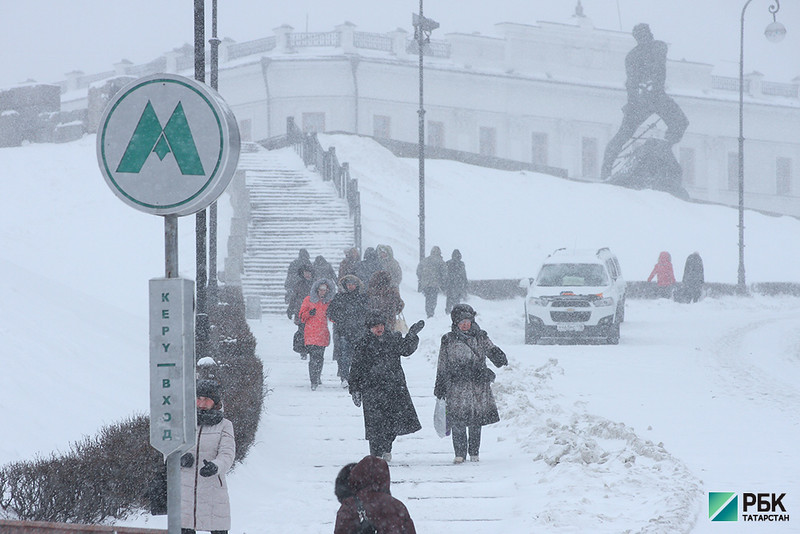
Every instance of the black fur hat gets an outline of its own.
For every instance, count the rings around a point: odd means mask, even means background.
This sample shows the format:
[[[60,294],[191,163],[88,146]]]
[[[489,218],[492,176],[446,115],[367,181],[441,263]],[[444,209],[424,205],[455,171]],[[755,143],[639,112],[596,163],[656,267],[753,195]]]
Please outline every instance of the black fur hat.
[[[208,398],[214,401],[215,405],[219,405],[221,402],[221,388],[219,383],[213,380],[204,379],[198,381],[196,387],[196,396]]]
[[[382,313],[375,311],[371,311],[367,316],[365,320],[365,324],[367,328],[371,328],[376,325],[381,324],[386,325],[386,319]]]
[[[465,319],[474,320],[476,313],[474,309],[467,304],[456,304],[451,311],[451,318],[453,324],[457,324]]]

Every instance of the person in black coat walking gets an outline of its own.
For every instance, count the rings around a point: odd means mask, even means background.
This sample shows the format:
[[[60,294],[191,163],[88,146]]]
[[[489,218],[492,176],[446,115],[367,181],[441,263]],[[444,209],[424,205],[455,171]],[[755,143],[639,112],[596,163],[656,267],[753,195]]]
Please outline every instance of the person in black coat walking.
[[[437,245],[431,248],[430,255],[421,260],[417,268],[418,286],[425,297],[425,308],[428,319],[433,317],[437,303],[438,295],[443,288],[445,284],[447,273],[447,266],[441,255],[441,250]]]
[[[321,255],[317,255],[313,264],[313,281],[324,279],[331,281],[337,280],[335,271],[328,261]]]
[[[339,280],[340,289],[332,300],[327,312],[327,316],[334,324],[334,346],[339,349],[333,353],[338,365],[338,375],[341,379],[342,387],[348,387],[349,376],[353,353],[357,343],[366,332],[364,325],[368,309],[368,301],[363,282],[354,275],[346,275]]]
[[[497,368],[509,364],[505,353],[490,340],[487,333],[474,322],[476,313],[472,307],[466,304],[457,304],[451,312],[452,325],[451,331],[442,336],[434,393],[437,398],[446,400],[447,418],[452,430],[452,437],[455,454],[454,463],[463,463],[468,453],[471,461],[478,462],[482,426],[498,422],[500,418],[490,385],[496,375],[485,365],[488,358]]]
[[[363,256],[363,260],[360,261],[356,268],[356,275],[364,284],[368,284],[374,274],[381,270],[380,261],[376,249],[372,247],[368,247],[365,251]]]
[[[463,301],[467,295],[468,281],[464,263],[462,260],[462,256],[459,250],[455,249],[452,253],[451,259],[446,262],[447,272],[444,289],[446,296],[446,313],[449,314],[455,305]]]
[[[698,302],[701,297],[704,283],[704,272],[703,261],[698,252],[693,252],[686,259],[682,281],[684,288],[684,296],[687,302]]]
[[[380,313],[370,313],[364,323],[368,330],[356,346],[350,374],[349,390],[356,406],[363,405],[365,437],[369,442],[370,454],[390,462],[393,442],[397,436],[413,433],[422,429],[408,389],[400,358],[411,355],[417,348],[419,343],[418,332],[424,327],[424,321],[419,321],[410,327],[409,332],[405,337],[386,328],[386,321]]]
[[[294,293],[294,287],[301,278],[300,269],[302,266],[311,264],[310,255],[306,249],[300,249],[297,257],[289,265],[284,285],[285,289],[285,303],[289,304]]]
[[[303,301],[310,293],[313,282],[313,267],[309,262],[298,267],[297,279],[292,287],[287,309],[287,317],[293,321],[301,332],[304,330],[304,325],[299,316],[299,311]],[[303,360],[307,359],[308,352],[305,348],[305,344],[298,347],[300,355]]]

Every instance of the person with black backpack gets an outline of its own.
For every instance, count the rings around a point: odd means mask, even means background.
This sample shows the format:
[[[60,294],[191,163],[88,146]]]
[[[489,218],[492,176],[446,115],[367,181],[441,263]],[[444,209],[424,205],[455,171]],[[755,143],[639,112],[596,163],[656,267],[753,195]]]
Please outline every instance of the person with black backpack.
[[[390,494],[390,471],[386,460],[370,455],[365,457],[349,470],[349,475],[346,471],[349,465],[342,470],[336,480],[337,486],[335,491],[341,502],[336,518],[334,534],[362,534],[383,533],[416,534],[415,526],[405,505]],[[342,488],[345,478],[347,482],[347,488]]]

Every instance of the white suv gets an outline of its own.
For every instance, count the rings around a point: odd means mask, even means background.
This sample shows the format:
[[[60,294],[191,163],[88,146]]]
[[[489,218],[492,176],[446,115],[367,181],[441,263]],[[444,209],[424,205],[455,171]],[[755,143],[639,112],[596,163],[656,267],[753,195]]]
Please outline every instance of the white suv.
[[[607,247],[596,250],[569,250],[561,248],[555,251],[545,259],[536,278],[530,281],[525,302],[525,343],[534,345],[542,338],[603,338],[608,344],[619,344],[620,324],[624,319],[625,294],[626,284],[622,276],[618,260]]]

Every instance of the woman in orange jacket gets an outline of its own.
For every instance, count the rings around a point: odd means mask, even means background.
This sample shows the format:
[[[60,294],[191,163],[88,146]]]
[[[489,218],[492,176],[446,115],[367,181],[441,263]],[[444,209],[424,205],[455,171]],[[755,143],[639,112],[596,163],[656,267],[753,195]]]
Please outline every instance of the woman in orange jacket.
[[[311,389],[315,391],[321,382],[321,374],[324,362],[324,352],[330,341],[330,333],[328,329],[327,309],[335,293],[335,284],[327,279],[323,278],[314,282],[309,296],[305,297],[300,307],[299,318],[304,324],[304,342],[309,355],[309,375],[311,383]]]
[[[658,262],[654,267],[647,280],[649,283],[655,276],[657,280],[658,297],[670,298],[674,286],[676,282],[671,261],[671,257],[668,252],[662,251],[659,256]]]

